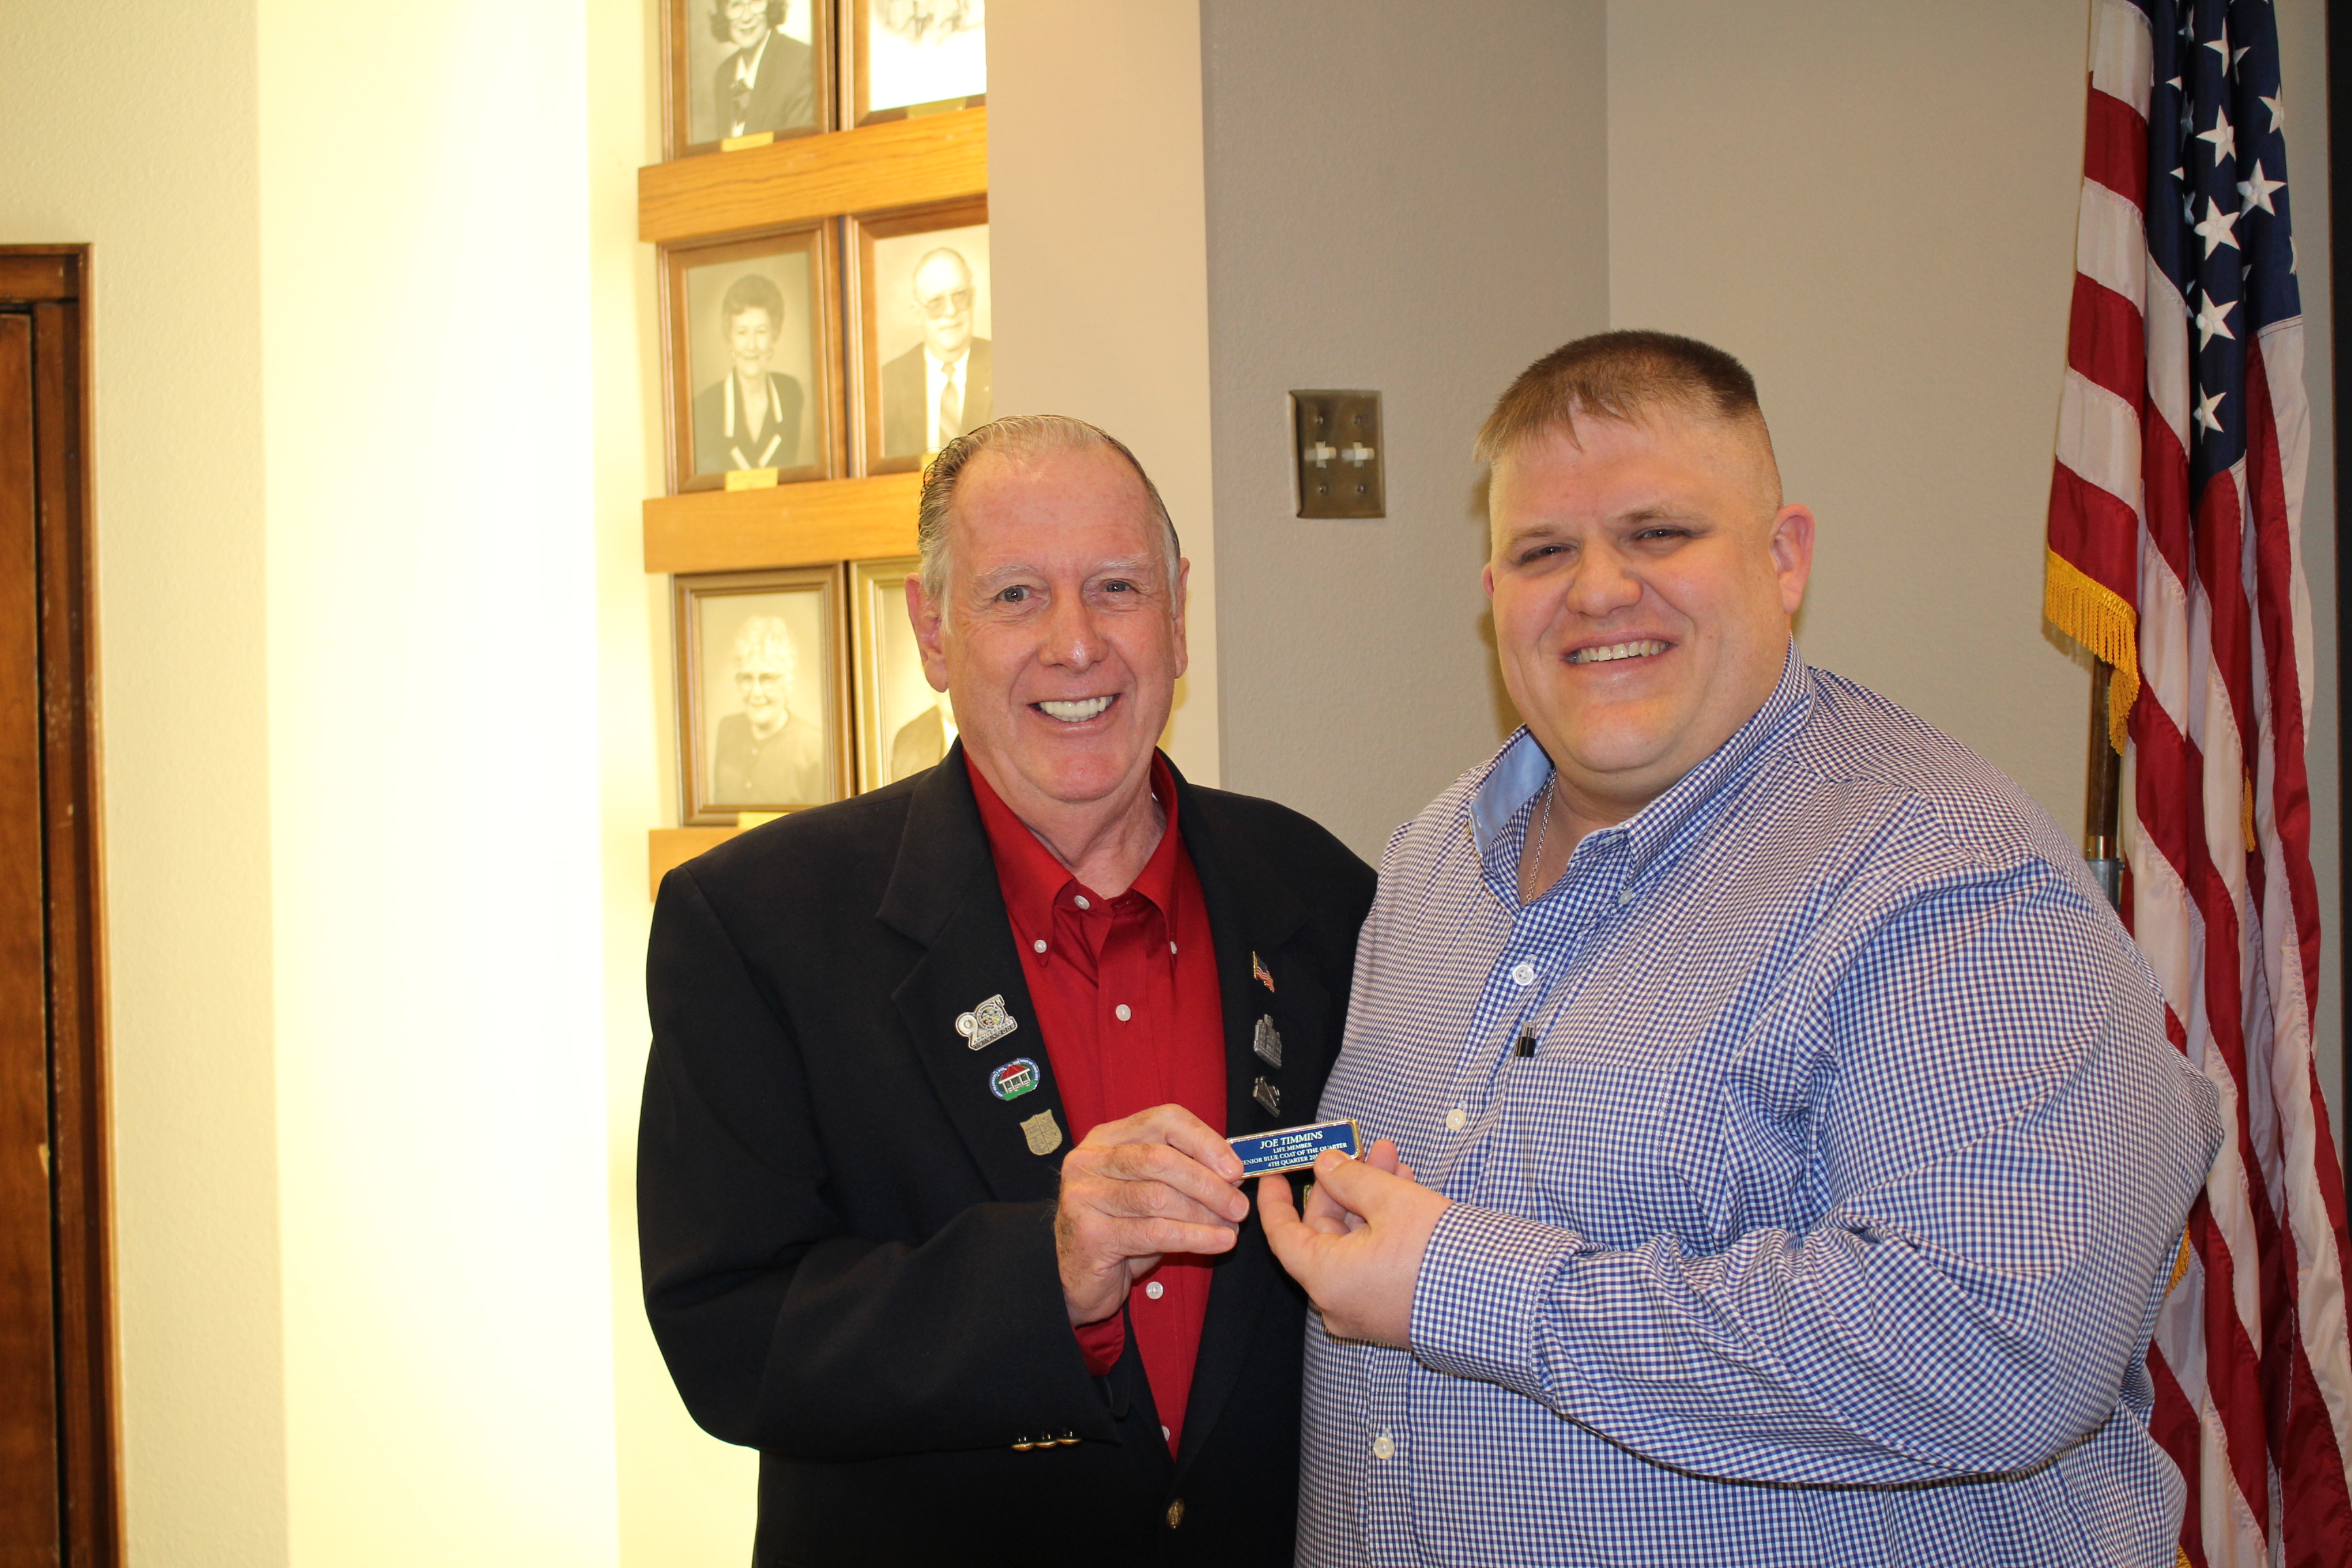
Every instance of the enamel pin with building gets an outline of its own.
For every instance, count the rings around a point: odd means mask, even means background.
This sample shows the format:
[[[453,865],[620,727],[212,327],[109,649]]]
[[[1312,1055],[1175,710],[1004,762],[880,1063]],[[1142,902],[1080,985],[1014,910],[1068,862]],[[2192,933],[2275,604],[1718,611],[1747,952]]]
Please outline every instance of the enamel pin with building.
[[[1282,1039],[1270,1016],[1262,1016],[1255,1026],[1253,1047],[1255,1054],[1268,1065],[1277,1068],[1282,1065]]]
[[[1041,1070],[1032,1058],[1021,1058],[1002,1065],[990,1074],[990,1089],[998,1099],[1009,1101],[1027,1094],[1040,1087]]]
[[[1013,1032],[1017,1026],[1017,1022],[1010,1016],[1001,994],[985,999],[970,1011],[958,1016],[954,1024],[956,1032],[966,1038],[970,1049],[978,1050]]]

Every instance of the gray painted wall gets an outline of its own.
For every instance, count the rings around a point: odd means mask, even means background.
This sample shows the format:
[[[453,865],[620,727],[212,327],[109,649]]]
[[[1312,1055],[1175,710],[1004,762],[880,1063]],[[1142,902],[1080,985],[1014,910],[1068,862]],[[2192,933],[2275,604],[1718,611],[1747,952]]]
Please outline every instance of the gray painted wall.
[[[1517,723],[1496,679],[1479,575],[1486,548],[1470,441],[1485,412],[1512,375],[1545,349],[1609,325],[1604,5],[1598,0],[1513,0],[1479,5],[1476,26],[1439,26],[1429,5],[1399,0],[1202,0],[1211,369],[1223,778],[1226,787],[1279,799],[1314,816],[1365,856]],[[1293,516],[1287,391],[1303,387],[1370,387],[1384,394],[1390,515],[1375,521],[1301,521]]]

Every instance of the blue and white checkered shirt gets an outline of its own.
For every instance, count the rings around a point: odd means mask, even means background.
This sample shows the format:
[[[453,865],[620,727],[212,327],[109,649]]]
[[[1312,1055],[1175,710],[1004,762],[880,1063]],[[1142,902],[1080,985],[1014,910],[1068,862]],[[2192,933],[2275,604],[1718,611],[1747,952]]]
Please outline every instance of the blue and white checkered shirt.
[[[1332,1342],[1310,1321],[1299,1562],[1308,1564],[2172,1564],[2182,1480],[2147,1435],[2147,1345],[2186,1214],[2221,1140],[2215,1092],[2167,1040],[2154,983],[2062,830],[1990,763],[1863,688],[1803,664],[1792,646],[1779,687],[1715,755],[1626,823],[1586,837],[1556,885],[1521,907],[1516,867],[1550,761],[1524,731],[1393,837],[1361,944],[1350,1020],[1321,1110],[1395,1139],[1423,1181],[1451,1195],[1417,1279],[1409,1352]]]

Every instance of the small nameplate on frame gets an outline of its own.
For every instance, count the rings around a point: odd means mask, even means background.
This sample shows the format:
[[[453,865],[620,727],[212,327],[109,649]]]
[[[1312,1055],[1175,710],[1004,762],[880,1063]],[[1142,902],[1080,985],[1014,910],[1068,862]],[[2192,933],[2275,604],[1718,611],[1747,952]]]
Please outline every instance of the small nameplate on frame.
[[[775,141],[775,133],[772,131],[762,131],[722,139],[719,143],[721,153],[730,153],[770,145]]]
[[[729,491],[747,490],[774,488],[778,485],[778,468],[765,468],[728,470],[724,477],[724,489]]]
[[[1336,1149],[1352,1158],[1361,1156],[1360,1138],[1356,1123],[1350,1119],[1233,1137],[1227,1140],[1244,1163],[1245,1178],[1277,1173],[1310,1167],[1324,1150]]]

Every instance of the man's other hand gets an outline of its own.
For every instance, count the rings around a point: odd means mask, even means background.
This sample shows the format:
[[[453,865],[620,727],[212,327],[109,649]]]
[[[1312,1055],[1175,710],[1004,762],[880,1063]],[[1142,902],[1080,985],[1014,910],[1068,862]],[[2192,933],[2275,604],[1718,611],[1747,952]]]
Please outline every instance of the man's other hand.
[[[1257,1202],[1270,1246],[1282,1265],[1308,1292],[1332,1337],[1401,1348],[1409,1346],[1412,1297],[1421,1260],[1438,1219],[1452,1200],[1417,1184],[1410,1165],[1399,1165],[1395,1146],[1386,1139],[1377,1141],[1362,1161],[1329,1150],[1318,1158],[1304,1218],[1294,1205],[1286,1177],[1259,1178]]]
[[[1244,1166],[1224,1139],[1181,1105],[1165,1104],[1093,1128],[1064,1160],[1055,1229],[1059,1272],[1070,1321],[1075,1327],[1101,1321],[1119,1311],[1132,1284],[1172,1253],[1218,1255],[1234,1247],[1249,1203],[1238,1188]]]

